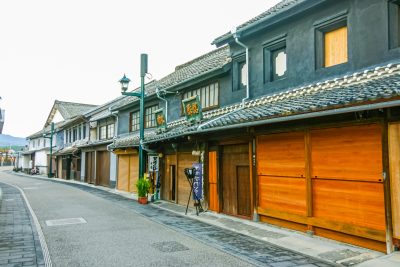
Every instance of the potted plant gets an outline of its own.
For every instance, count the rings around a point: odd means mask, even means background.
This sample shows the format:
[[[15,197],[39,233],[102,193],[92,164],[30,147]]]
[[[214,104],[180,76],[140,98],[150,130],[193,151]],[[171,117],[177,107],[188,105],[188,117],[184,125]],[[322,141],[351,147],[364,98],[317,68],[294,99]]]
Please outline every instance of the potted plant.
[[[147,200],[147,195],[149,191],[150,187],[150,182],[148,179],[144,178],[139,178],[136,183],[136,185],[138,196],[138,202],[141,204],[147,204],[148,198]]]

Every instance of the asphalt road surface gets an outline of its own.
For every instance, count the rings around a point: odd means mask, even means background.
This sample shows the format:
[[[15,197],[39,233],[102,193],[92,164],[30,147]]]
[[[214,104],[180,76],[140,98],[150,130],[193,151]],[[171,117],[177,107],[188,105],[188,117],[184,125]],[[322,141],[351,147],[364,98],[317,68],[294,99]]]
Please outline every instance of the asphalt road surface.
[[[20,187],[25,193],[39,221],[45,237],[53,266],[253,266],[253,265],[173,230],[161,224],[154,222],[135,212],[125,209],[119,205],[85,191],[67,185],[26,177],[22,177],[0,172],[0,181]],[[69,218],[82,218],[88,223],[49,226],[45,221],[52,220],[66,219]]]

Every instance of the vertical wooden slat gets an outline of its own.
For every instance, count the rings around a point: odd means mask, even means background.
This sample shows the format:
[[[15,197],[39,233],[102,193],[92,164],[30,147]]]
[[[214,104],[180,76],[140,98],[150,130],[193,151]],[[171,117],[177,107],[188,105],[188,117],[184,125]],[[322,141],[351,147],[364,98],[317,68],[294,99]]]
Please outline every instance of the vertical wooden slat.
[[[208,163],[209,168],[208,172],[209,182],[209,209],[214,211],[219,212],[218,188],[217,183],[218,183],[217,176],[217,151],[210,151],[208,154]]]
[[[390,177],[389,162],[388,141],[389,137],[388,128],[388,124],[386,118],[382,122],[382,127],[383,129],[381,139],[382,137],[382,159],[384,182],[383,180],[384,190],[385,213],[386,225],[386,248],[387,254],[393,253],[393,243],[392,241],[393,235],[392,218],[391,199],[390,183],[391,179]]]
[[[129,175],[128,173],[129,181],[129,192],[133,192],[136,193],[137,191],[136,187],[136,183],[139,177],[138,167],[139,159],[138,155],[129,155]]]
[[[390,178],[391,200],[392,217],[393,235],[394,238],[400,239],[400,123],[390,123],[389,126],[389,160]]]
[[[309,217],[313,216],[312,211],[313,211],[312,200],[312,186],[311,161],[311,150],[310,133],[307,129],[304,136],[305,140],[305,166],[306,186],[306,196],[307,216]]]
[[[254,154],[253,147],[253,139],[250,139],[248,145],[248,153],[249,179],[249,193],[248,191],[249,197],[249,204],[250,212],[249,216],[253,217],[254,205],[254,200],[253,193],[254,195],[253,180],[254,182],[253,175],[253,152]]]

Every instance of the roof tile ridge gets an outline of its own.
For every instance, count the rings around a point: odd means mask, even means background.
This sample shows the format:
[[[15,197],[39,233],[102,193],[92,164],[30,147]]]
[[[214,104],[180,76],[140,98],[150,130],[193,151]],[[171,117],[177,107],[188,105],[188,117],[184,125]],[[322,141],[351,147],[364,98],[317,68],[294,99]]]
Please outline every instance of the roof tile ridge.
[[[394,63],[390,63],[384,66],[380,66],[373,69],[368,69],[362,72],[355,72],[352,74],[347,74],[342,77],[338,78],[329,79],[293,89],[261,97],[247,102],[246,107],[252,107],[274,102],[280,100],[287,99],[301,95],[309,94],[317,92],[321,90],[330,90],[334,88],[339,86],[357,83],[361,83],[378,77],[381,78],[382,75],[389,75],[400,71],[400,63],[392,64]]]

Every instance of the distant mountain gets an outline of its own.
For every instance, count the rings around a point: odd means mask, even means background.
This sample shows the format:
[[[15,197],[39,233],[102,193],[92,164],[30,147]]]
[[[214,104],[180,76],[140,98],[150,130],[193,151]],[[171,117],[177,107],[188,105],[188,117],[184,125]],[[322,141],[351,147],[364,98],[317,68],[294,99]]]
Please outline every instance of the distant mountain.
[[[7,146],[23,146],[27,145],[27,142],[25,138],[14,137],[9,135],[1,134],[0,135],[0,147]]]

